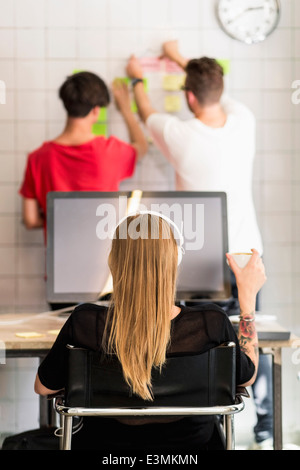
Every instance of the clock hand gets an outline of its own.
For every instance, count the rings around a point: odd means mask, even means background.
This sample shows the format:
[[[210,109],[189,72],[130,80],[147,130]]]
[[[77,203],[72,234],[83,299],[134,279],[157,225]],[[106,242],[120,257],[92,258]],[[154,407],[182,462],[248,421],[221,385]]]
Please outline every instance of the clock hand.
[[[260,6],[258,7],[250,7],[246,9],[240,13],[234,18],[230,20],[227,21],[227,24],[230,24],[234,22],[242,16],[249,11],[252,11],[264,9],[264,6]]]

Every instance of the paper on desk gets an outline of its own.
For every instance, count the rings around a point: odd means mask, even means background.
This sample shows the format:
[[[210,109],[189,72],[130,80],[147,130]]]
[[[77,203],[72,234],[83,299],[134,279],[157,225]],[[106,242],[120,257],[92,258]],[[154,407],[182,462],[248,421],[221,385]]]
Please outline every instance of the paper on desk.
[[[18,337],[25,338],[34,338],[46,336],[44,334],[36,332],[19,332],[21,333],[16,333],[17,338]]]

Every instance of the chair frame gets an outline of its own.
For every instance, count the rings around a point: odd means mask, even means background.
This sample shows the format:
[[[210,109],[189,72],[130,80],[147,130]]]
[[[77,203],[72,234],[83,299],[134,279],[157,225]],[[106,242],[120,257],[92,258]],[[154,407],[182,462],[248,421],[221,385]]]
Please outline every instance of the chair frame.
[[[205,403],[205,406],[188,406],[182,405],[178,406],[160,405],[148,405],[143,403],[139,404],[133,402],[131,406],[126,405],[106,406],[101,406],[89,405],[84,401],[85,405],[76,406],[77,399],[71,399],[71,403],[67,406],[69,398],[65,397],[63,391],[56,396],[50,397],[55,399],[54,403],[54,407],[60,418],[61,423],[60,446],[60,450],[71,450],[73,426],[73,417],[132,417],[172,417],[177,416],[181,417],[194,416],[223,416],[222,429],[218,429],[221,433],[225,446],[225,450],[235,450],[234,415],[240,412],[244,409],[245,405],[242,397],[249,397],[247,390],[243,387],[237,387],[230,403],[226,402],[226,398],[219,397],[212,400],[212,405]],[[216,348],[222,350],[224,346],[230,349],[234,350],[236,343],[230,342],[223,344]],[[73,347],[68,346],[71,352]],[[223,401],[227,404],[218,403]]]
[[[60,439],[60,450],[71,450],[73,417],[80,417],[95,416],[104,417],[153,416],[183,416],[207,415],[224,416],[224,429],[226,446],[226,450],[235,450],[234,415],[240,412],[244,409],[245,405],[241,395],[237,394],[236,401],[233,405],[204,407],[159,407],[127,408],[97,408],[69,407],[65,406],[62,396],[55,399],[55,409],[62,419],[62,433]]]

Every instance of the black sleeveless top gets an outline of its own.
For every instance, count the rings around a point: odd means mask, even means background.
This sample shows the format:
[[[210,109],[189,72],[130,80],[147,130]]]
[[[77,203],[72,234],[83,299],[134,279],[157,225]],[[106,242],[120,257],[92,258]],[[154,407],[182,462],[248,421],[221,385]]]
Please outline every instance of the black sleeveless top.
[[[138,425],[124,424],[113,418],[84,418],[84,424],[82,430],[74,435],[72,441],[72,448],[88,450],[123,450],[129,452],[135,450],[144,452],[166,450],[179,452],[205,449],[214,432],[214,418],[209,416],[194,416],[180,419],[174,422],[158,423],[150,423]],[[211,304],[189,307],[181,305],[181,311],[171,322],[171,340],[166,356],[200,353],[225,342],[233,341],[236,345],[236,384],[242,384],[246,382],[253,376],[255,368],[250,358],[241,351],[237,337],[231,323],[226,314],[219,306]],[[107,307],[91,304],[82,304],[75,309],[63,326],[53,346],[39,367],[38,372],[41,383],[46,387],[52,390],[59,390],[64,388],[66,372],[66,345],[70,344],[76,347],[81,347],[101,352],[102,339],[107,315]]]

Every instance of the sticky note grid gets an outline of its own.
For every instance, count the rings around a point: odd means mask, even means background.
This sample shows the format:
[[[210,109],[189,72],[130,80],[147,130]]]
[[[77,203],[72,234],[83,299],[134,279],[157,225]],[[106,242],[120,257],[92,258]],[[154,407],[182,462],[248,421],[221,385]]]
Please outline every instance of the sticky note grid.
[[[164,108],[167,113],[179,113],[182,107],[182,95],[179,93],[184,85],[186,76],[180,69],[170,67],[172,64],[168,67],[165,66],[161,69],[163,61],[156,59],[155,64],[155,71],[158,71],[157,64],[161,64],[159,70],[163,70],[162,85],[162,89],[167,93],[164,97]],[[97,122],[93,126],[92,131],[94,135],[108,137],[108,115],[107,108],[103,107],[100,110]],[[222,66],[225,76],[230,72],[230,60],[221,58],[215,60]],[[131,100],[131,109],[133,113],[137,113],[138,111],[134,97]],[[125,83],[129,86],[131,81],[128,77],[120,77],[115,79]],[[143,82],[144,82],[145,91],[148,92],[148,79],[144,78]],[[73,73],[78,73],[83,70],[74,70]],[[153,72],[153,67],[152,60],[151,65],[151,69]]]

